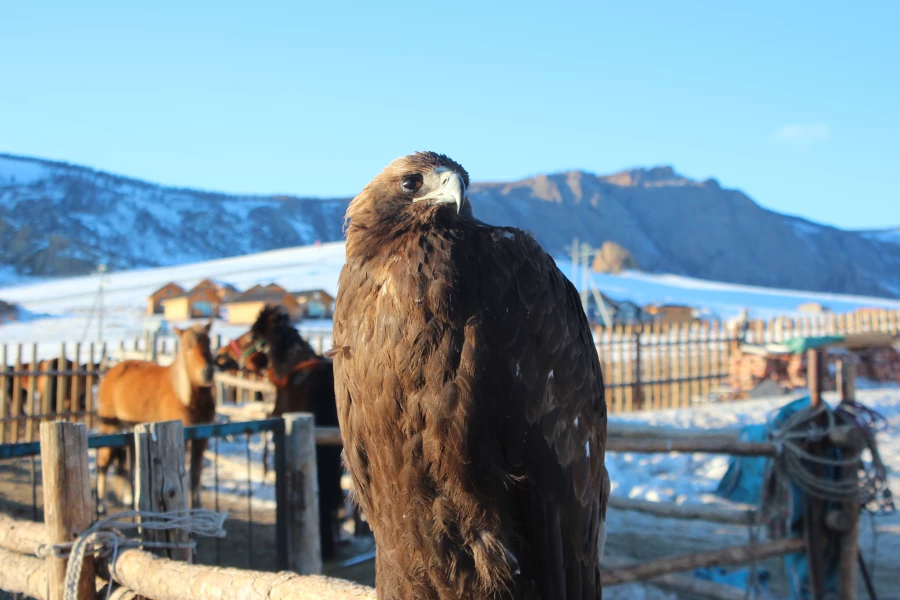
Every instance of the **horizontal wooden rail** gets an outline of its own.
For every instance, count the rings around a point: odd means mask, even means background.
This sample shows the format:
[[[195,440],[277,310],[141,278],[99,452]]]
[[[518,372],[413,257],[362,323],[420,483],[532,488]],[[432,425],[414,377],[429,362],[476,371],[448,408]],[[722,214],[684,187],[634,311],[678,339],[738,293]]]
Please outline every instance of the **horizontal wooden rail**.
[[[606,450],[612,452],[657,453],[667,453],[672,452],[726,454],[740,456],[777,456],[777,448],[775,444],[754,442],[744,442],[716,439],[706,440],[701,437],[695,440],[691,439],[640,439],[620,438],[611,436],[606,439]],[[339,428],[335,427],[316,427],[316,444],[322,446],[338,446],[342,445]]]
[[[274,393],[276,390],[275,386],[269,381],[244,378],[226,373],[216,373],[214,376],[216,383],[220,384],[252,391],[257,391],[263,393]]]
[[[701,579],[687,575],[671,573],[650,579],[648,582],[656,586],[683,594],[715,600],[747,600],[746,591],[735,587]],[[608,556],[604,556],[603,567],[611,569],[631,567],[640,564],[635,561]],[[603,587],[608,588],[622,584],[611,584],[604,580]]]
[[[0,589],[8,592],[17,593],[39,600],[46,600],[48,585],[46,560],[32,556],[26,555],[0,548]]]
[[[0,548],[18,553],[37,556],[38,548],[46,542],[45,526],[43,522],[34,522],[15,519],[6,515],[0,514]]]
[[[664,518],[671,518],[683,520],[701,520],[711,522],[744,526],[752,524],[757,520],[757,511],[752,509],[743,510],[712,505],[681,505],[626,498],[618,496],[610,496],[608,506],[615,509],[638,512]]]
[[[644,581],[667,574],[694,570],[698,568],[742,564],[771,557],[805,551],[805,543],[803,539],[792,538],[743,546],[734,546],[712,551],[658,559],[626,567],[604,570],[602,574],[603,586],[609,586],[637,581]]]
[[[700,430],[653,425],[649,425],[642,423],[632,423],[613,421],[607,425],[607,437],[624,437],[646,439],[684,439],[710,441],[727,441],[731,442],[738,441],[741,429],[737,427],[712,428]]]
[[[17,371],[11,370],[9,371],[0,371],[0,378],[7,377],[32,376],[42,377],[47,376],[99,376],[106,372],[102,370],[94,370],[86,371],[82,370],[44,371]]]
[[[365,600],[376,600],[375,590],[346,580],[316,575],[303,576],[288,572],[276,573],[194,565],[156,557],[147,552],[139,550],[127,550],[119,554],[114,564],[110,568],[110,572],[115,581],[141,595],[156,600],[205,600],[212,598],[223,600]]]
[[[606,450],[612,452],[657,453],[679,452],[684,453],[697,453],[726,454],[736,456],[777,456],[777,445],[770,443],[758,442],[708,441],[701,439],[696,440],[684,439],[649,439],[651,440],[609,437],[606,443]]]

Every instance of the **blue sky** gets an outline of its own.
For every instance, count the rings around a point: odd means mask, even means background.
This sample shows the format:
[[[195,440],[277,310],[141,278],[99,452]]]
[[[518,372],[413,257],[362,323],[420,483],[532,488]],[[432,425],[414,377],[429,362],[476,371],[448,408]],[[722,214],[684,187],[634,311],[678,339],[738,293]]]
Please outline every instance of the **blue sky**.
[[[391,159],[421,148],[445,152],[463,164],[474,180],[510,180],[538,173],[578,168],[598,173],[665,164],[693,178],[716,177],[724,186],[742,189],[766,207],[847,228],[900,226],[900,194],[897,190],[900,129],[900,2],[841,3],[837,2],[667,2],[503,3],[481,2],[298,3],[158,2],[141,6],[122,2],[0,2],[0,151],[58,159],[167,184],[227,191],[329,196],[354,194]]]

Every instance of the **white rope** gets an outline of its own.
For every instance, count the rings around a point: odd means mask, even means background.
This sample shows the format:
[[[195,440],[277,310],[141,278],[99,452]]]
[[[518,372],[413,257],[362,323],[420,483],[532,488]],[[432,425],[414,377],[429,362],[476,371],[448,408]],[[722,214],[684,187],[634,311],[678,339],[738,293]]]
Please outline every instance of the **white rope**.
[[[123,511],[96,521],[73,542],[53,545],[40,545],[36,554],[40,557],[69,557],[64,583],[64,600],[78,600],[77,591],[78,583],[87,551],[98,552],[102,555],[112,555],[111,570],[115,568],[115,561],[120,547],[179,548],[195,548],[195,542],[154,542],[129,539],[120,534],[120,530],[132,529],[157,530],[180,529],[190,534],[214,537],[225,537],[224,524],[227,514],[205,509],[190,509],[165,512],[141,511]],[[112,588],[110,584],[107,591],[107,600]],[[138,518],[141,522],[133,522],[133,518]]]

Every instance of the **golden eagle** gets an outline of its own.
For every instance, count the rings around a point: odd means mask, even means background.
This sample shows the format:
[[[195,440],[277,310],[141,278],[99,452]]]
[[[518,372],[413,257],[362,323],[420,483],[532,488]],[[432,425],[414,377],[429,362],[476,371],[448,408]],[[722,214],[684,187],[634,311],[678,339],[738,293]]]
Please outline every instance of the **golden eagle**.
[[[466,190],[470,179],[461,165],[442,154],[422,152],[394,160],[351,201],[346,214],[346,263],[340,275],[334,322],[334,364],[336,399],[345,456],[358,501],[370,522],[376,541],[376,588],[380,599],[523,599],[568,600],[601,598],[600,561],[605,540],[605,516],[610,484],[604,463],[607,419],[602,375],[591,332],[577,292],[535,240],[521,229],[490,226],[474,218]]]

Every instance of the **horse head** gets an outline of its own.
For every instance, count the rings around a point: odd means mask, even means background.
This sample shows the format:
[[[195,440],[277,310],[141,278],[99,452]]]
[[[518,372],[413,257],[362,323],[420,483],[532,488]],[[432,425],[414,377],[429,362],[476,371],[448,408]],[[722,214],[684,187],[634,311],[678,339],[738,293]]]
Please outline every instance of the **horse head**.
[[[265,344],[263,340],[255,339],[253,331],[248,331],[237,338],[233,339],[227,344],[219,348],[216,353],[215,360],[216,366],[222,371],[240,371],[245,370],[259,374],[265,370],[268,362],[265,352]]]
[[[198,387],[211,387],[213,380],[215,363],[212,354],[209,334],[212,323],[211,321],[205,325],[194,325],[187,329],[174,328],[180,342],[179,353],[184,361],[191,384]]]
[[[262,342],[266,351],[269,365],[276,376],[280,379],[291,373],[296,365],[304,361],[317,358],[315,351],[309,343],[301,337],[297,329],[293,326],[289,312],[285,307],[278,305],[266,305],[260,312],[249,332],[255,342]]]

